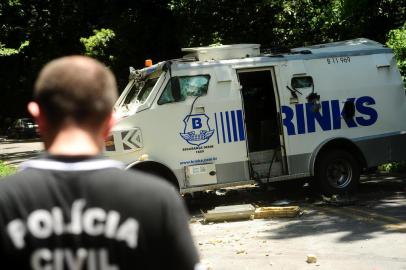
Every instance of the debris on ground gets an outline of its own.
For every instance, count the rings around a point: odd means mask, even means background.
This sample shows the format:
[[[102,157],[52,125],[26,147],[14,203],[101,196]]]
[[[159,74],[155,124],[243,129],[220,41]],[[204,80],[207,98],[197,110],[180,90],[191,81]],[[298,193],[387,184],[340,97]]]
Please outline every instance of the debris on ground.
[[[299,215],[301,211],[300,207],[298,206],[284,206],[279,207],[273,206],[275,207],[260,207],[256,209],[255,210],[255,218],[257,219],[261,218],[284,217],[294,217]]]
[[[189,222],[192,223],[197,223],[198,222],[198,218],[193,216],[193,217],[190,218]]]
[[[299,206],[281,206],[261,207],[257,207],[257,208],[250,204],[242,204],[244,205],[221,206],[217,207],[212,210],[207,211],[207,213],[202,212],[204,219],[204,224],[213,224],[213,222],[220,222],[235,221],[255,219],[274,218],[286,218],[295,217],[301,214],[301,210]]]
[[[278,200],[272,203],[273,206],[286,206],[292,203],[292,201],[286,199],[284,200]]]
[[[203,266],[203,268],[201,269],[211,270],[213,269],[212,264],[208,261],[203,259],[202,258],[201,263]]]
[[[246,220],[253,219],[255,210],[255,207],[250,204],[241,204],[243,205],[238,205],[224,206],[216,207],[212,210],[207,211],[207,213],[203,213],[204,221],[207,225],[208,222],[218,222],[229,221]]]
[[[323,203],[328,205],[337,206],[346,206],[355,204],[356,200],[355,198],[349,196],[341,195],[333,195],[330,197],[329,197],[322,195]]]
[[[222,196],[226,195],[227,191],[226,189],[218,189],[220,190],[216,190],[215,193],[217,196]]]
[[[310,264],[312,263],[316,263],[317,261],[317,257],[315,255],[311,254],[309,254],[308,256],[307,254],[307,258],[306,262]]]

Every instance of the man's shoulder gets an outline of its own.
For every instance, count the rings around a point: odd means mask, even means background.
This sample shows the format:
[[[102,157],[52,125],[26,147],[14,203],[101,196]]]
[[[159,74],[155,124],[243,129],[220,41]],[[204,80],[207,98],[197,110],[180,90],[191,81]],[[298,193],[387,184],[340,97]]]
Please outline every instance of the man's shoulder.
[[[111,168],[96,172],[98,181],[100,184],[100,180],[103,179],[103,181],[114,183],[118,185],[124,185],[129,188],[139,189],[146,190],[153,190],[157,192],[163,191],[161,192],[165,193],[169,191],[167,190],[174,191],[174,186],[168,182],[170,181],[161,177],[148,173],[137,170],[127,170]]]
[[[137,191],[137,194],[141,192],[163,198],[168,197],[173,197],[174,194],[176,194],[176,190],[174,186],[168,180],[158,176],[148,173],[137,170],[125,170],[113,168],[109,168],[95,172],[95,179],[93,183],[96,187],[102,185],[105,187],[114,185],[116,193],[120,191],[124,193]]]
[[[19,171],[11,175],[0,178],[0,188],[4,188],[4,187],[12,185],[16,185],[20,183],[25,182],[25,180],[29,178],[31,179],[37,177],[38,175],[37,173],[30,170],[26,170],[22,171]]]
[[[31,172],[31,169],[26,171],[19,171],[12,175],[7,176],[0,179],[0,198],[8,198],[12,194],[20,194],[22,190],[31,190],[35,189],[37,185],[35,179],[41,179],[41,176],[35,172]]]

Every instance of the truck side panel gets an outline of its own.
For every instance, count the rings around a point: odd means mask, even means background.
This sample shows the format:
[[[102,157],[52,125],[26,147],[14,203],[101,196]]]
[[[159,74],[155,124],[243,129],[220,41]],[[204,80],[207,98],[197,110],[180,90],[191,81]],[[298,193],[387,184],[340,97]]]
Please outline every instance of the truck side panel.
[[[364,154],[368,166],[372,166],[396,159],[405,159],[405,137],[400,133],[406,129],[404,121],[399,121],[399,116],[406,114],[406,101],[402,83],[396,65],[393,54],[367,55],[350,55],[335,59],[330,57],[315,59],[291,61],[281,64],[276,70],[280,92],[282,107],[282,122],[284,130],[288,160],[289,174],[303,173],[308,172],[313,151],[318,148],[320,143],[336,137],[348,139],[356,143]],[[312,76],[314,84],[314,92],[320,95],[318,110],[314,110],[314,105],[306,99],[312,91],[311,87],[298,94],[298,103],[292,103],[291,94],[285,86],[291,86],[292,77]],[[349,102],[354,109],[354,115],[350,117],[345,117],[344,105]],[[301,66],[299,62],[303,62],[305,69],[298,72],[296,66]],[[380,59],[379,63],[386,59],[387,65],[378,65],[376,59]],[[381,152],[376,151],[381,148]]]

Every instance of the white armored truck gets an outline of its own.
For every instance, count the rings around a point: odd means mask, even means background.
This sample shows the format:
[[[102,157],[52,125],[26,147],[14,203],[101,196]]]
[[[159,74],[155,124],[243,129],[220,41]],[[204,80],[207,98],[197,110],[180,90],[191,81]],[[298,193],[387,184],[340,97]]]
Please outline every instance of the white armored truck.
[[[261,54],[259,44],[245,44],[190,48],[182,49],[186,54],[184,58],[166,61],[138,70],[130,69],[129,83],[115,104],[115,111],[118,121],[106,142],[105,154],[126,163],[128,169],[138,169],[159,175],[172,183],[183,193],[214,189],[257,182],[263,184],[313,176],[314,181],[325,193],[336,194],[354,191],[357,187],[361,171],[391,161],[406,160],[406,98],[403,83],[392,51],[381,44],[367,39],[351,40],[292,49],[286,54]]]

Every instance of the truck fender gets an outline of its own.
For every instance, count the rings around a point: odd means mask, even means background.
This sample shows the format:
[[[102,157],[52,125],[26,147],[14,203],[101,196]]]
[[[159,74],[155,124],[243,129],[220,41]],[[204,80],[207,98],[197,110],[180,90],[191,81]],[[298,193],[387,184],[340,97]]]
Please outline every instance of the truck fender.
[[[127,165],[126,169],[128,170],[131,169],[135,169],[155,175],[160,177],[166,180],[173,185],[179,190],[180,186],[178,179],[171,169],[166,165],[160,162],[148,159],[143,161],[139,160],[136,161]]]
[[[350,152],[352,154],[354,154],[356,159],[360,162],[361,166],[362,167],[366,167],[366,163],[365,158],[362,152],[355,143],[351,140],[347,138],[343,137],[334,137],[326,140],[319,144],[313,152],[309,163],[309,171],[311,176],[314,176],[316,163],[317,158],[320,152],[328,148],[336,148],[338,147],[343,148]]]

